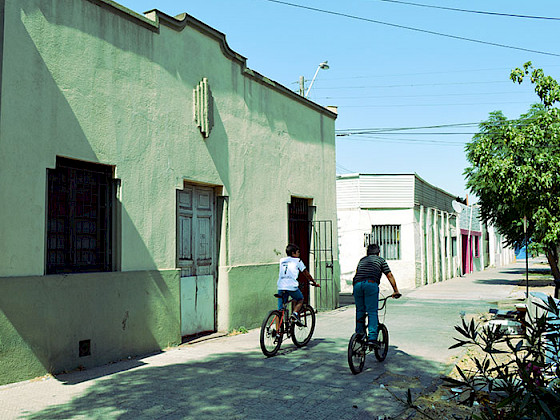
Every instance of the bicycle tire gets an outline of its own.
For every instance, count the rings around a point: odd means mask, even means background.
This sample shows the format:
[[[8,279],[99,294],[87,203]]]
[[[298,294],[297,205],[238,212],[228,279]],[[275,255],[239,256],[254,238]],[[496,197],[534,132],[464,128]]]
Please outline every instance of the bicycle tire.
[[[384,361],[387,355],[389,347],[389,335],[387,327],[384,324],[380,323],[378,325],[378,338],[377,338],[379,345],[374,351],[376,359],[381,362]]]
[[[361,335],[354,333],[350,339],[348,346],[348,363],[351,370],[353,374],[359,374],[363,370],[365,362],[366,354],[366,344]]]
[[[283,338],[282,313],[277,310],[271,310],[264,320],[261,326],[260,335],[260,344],[263,354],[268,357],[274,356],[280,348]]]
[[[316,320],[316,315],[314,309],[308,304],[303,304],[302,308],[300,311],[299,316],[300,322],[303,326],[298,326],[292,321],[290,325],[290,329],[291,337],[293,342],[297,347],[301,347],[309,343],[313,334],[315,328]]]

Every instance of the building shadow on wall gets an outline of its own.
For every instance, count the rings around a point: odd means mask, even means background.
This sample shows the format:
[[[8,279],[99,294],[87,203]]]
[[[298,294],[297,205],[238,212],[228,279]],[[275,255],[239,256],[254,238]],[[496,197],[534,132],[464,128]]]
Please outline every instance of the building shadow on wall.
[[[135,254],[134,260],[143,261],[143,271],[131,272],[92,273],[0,278],[0,312],[7,320],[0,323],[0,333],[3,343],[2,355],[5,368],[0,368],[0,384],[22,380],[48,372],[55,373],[80,367],[94,366],[131,356],[148,353],[180,342],[179,295],[179,276],[171,269],[166,277],[158,271],[151,252],[137,226],[143,223],[131,217],[123,205],[118,230],[125,233],[118,245],[120,255],[130,247]],[[21,48],[28,53],[26,59],[33,62],[32,76],[41,81],[40,92],[31,105],[24,102],[30,99],[24,95],[12,106],[24,111],[10,121],[22,125],[12,129],[23,133],[22,142],[17,142],[17,155],[22,156],[40,153],[47,160],[44,167],[30,168],[43,178],[45,169],[54,167],[56,153],[97,163],[98,158],[83,127],[79,116],[75,113],[22,22],[12,24],[11,36],[17,37]],[[60,142],[54,145],[30,134],[35,125],[45,123],[44,134],[50,138],[59,138]],[[37,119],[37,112],[47,113],[53,117]],[[88,348],[80,358],[85,341]],[[126,190],[128,180],[124,180],[122,189]],[[121,155],[118,159],[127,160],[127,155]],[[153,212],[157,212],[157,206],[152,206]],[[135,217],[146,217],[145,213]],[[102,162],[109,165],[115,162]]]

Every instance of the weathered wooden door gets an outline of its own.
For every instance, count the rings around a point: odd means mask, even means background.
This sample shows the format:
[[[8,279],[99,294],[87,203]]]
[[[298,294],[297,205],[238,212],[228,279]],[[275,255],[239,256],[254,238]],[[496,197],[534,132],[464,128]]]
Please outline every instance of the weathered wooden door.
[[[215,255],[215,194],[213,188],[196,185],[186,185],[184,189],[178,192],[178,265],[181,270],[181,330],[182,336],[209,331],[215,331],[216,294],[215,279],[216,272]]]

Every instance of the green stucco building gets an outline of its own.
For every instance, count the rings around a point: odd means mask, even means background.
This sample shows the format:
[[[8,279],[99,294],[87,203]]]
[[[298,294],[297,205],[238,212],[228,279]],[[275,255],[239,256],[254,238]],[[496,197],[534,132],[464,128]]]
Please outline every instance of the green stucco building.
[[[205,332],[257,327],[274,302],[278,260],[290,240],[301,245],[304,261],[324,286],[307,294],[312,304],[321,310],[337,307],[339,286],[336,221],[334,112],[302,97],[246,67],[246,59],[229,48],[223,34],[188,15],[170,17],[156,10],[139,15],[109,0],[0,0],[0,384],[107,362],[154,351],[180,343],[183,336]]]

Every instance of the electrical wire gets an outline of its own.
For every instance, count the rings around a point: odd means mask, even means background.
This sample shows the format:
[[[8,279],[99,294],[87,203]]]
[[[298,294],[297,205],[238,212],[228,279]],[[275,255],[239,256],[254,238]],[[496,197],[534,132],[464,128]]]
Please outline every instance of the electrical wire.
[[[356,138],[350,138],[346,140],[366,142],[398,143],[409,144],[423,145],[444,146],[458,146],[465,147],[465,141],[457,142],[441,140],[416,139],[398,138],[391,138],[379,136],[356,136]]]
[[[551,56],[560,57],[560,54],[518,47],[470,38],[447,34],[439,32],[390,23],[372,19],[321,9],[296,4],[278,0],[262,0],[268,2],[280,4],[312,11],[339,16],[348,18],[392,27],[402,29],[444,37],[464,41],[503,48]]]
[[[513,83],[511,81],[501,80],[496,81],[489,81],[467,82],[459,82],[437,83],[411,84],[387,85],[353,86],[331,87],[317,87],[316,89],[314,85],[314,90],[324,89],[354,89],[377,88],[413,87],[436,86],[466,85],[483,84],[497,84],[501,83],[506,84],[506,83],[511,85]]]
[[[450,128],[454,127],[459,128],[478,127],[481,122],[471,122],[469,123],[462,123],[442,124],[422,126],[400,127],[390,127],[368,128],[352,128],[335,130],[336,136],[343,136],[367,134],[389,134],[395,132],[399,132],[415,130],[420,130],[444,128]],[[518,126],[523,126],[530,125],[529,120],[525,124],[521,124],[516,120],[505,120],[500,124],[514,123]],[[416,134],[408,132],[407,134]],[[457,134],[456,132],[451,134]]]
[[[382,105],[345,105],[337,104],[337,108],[400,108],[423,107],[439,107],[446,106],[444,107],[457,106],[469,106],[492,105],[504,105],[504,102],[489,102],[485,103],[482,102],[478,103],[460,103],[438,104],[404,104]],[[518,102],[508,101],[507,104],[527,104],[527,101],[522,101]]]
[[[410,76],[436,75],[439,74],[462,73],[466,73],[494,71],[501,71],[499,72],[507,71],[508,73],[513,69],[509,68],[502,67],[500,68],[474,69],[440,71],[428,72],[406,73],[383,74],[381,75],[354,76],[340,77],[335,78],[325,77],[322,78],[322,82],[327,82],[333,80],[345,80],[360,79],[383,78],[393,77]],[[560,65],[555,65],[547,64],[541,66],[544,68],[555,68],[560,67]],[[300,82],[293,82],[294,84]]]
[[[481,96],[504,95],[524,95],[527,93],[523,92],[515,91],[517,92],[492,92],[470,93],[451,93],[447,94],[427,95],[423,94],[419,95],[399,95],[398,98],[415,98],[419,97],[423,98],[434,97],[473,96]],[[374,96],[353,96],[347,97],[335,96],[315,97],[315,99],[334,99],[338,100],[343,99],[370,99],[393,98],[396,96],[392,95],[376,95]]]
[[[477,122],[472,122],[468,123],[463,123],[443,124],[423,126],[404,127],[390,128],[373,128],[351,129],[347,129],[335,130],[338,132],[363,131],[369,131],[382,132],[389,131],[406,130],[429,129],[437,128],[460,127],[477,126],[481,123]]]
[[[355,173],[356,171],[351,170],[337,163],[336,166],[336,168],[338,168],[346,172],[351,173]]]
[[[521,18],[528,19],[551,20],[559,21],[560,18],[556,17],[537,16],[531,15],[524,15],[503,13],[463,9],[440,6],[422,4],[418,3],[408,2],[396,0],[377,0],[383,2],[394,3],[406,5],[410,5],[419,7],[430,8],[452,11],[468,13],[477,14],[496,16],[506,17]]]

